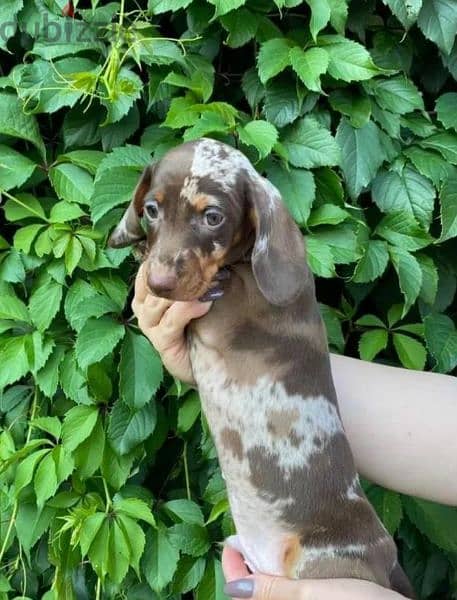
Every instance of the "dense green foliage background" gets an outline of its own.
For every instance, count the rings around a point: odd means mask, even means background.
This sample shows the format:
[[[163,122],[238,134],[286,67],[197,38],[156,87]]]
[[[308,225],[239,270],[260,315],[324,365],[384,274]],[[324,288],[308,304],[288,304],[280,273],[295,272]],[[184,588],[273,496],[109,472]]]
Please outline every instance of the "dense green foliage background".
[[[0,3],[0,185],[5,219],[0,240],[0,460],[0,598],[86,599],[113,598],[133,600],[183,597],[191,590],[197,600],[223,599],[218,543],[232,530],[224,488],[207,428],[201,419],[198,396],[163,374],[159,359],[135,325],[129,306],[136,263],[128,251],[106,250],[106,237],[121,215],[143,167],[181,141],[209,135],[239,146],[280,189],[293,215],[307,236],[309,256],[333,350],[411,368],[453,373],[457,364],[456,297],[457,257],[457,6],[453,0],[197,0],[81,1],[74,6],[64,0],[7,0]],[[367,483],[368,495],[399,544],[401,559],[421,598],[457,598],[457,510],[406,497]]]

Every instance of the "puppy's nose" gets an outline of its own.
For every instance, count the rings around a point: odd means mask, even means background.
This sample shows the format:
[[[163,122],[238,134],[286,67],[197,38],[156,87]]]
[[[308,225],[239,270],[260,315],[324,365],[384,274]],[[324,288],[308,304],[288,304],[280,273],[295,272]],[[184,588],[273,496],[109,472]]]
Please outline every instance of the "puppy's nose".
[[[176,288],[177,284],[177,276],[170,272],[166,273],[162,272],[151,272],[148,277],[148,283],[151,290],[158,295],[162,293],[171,292]]]

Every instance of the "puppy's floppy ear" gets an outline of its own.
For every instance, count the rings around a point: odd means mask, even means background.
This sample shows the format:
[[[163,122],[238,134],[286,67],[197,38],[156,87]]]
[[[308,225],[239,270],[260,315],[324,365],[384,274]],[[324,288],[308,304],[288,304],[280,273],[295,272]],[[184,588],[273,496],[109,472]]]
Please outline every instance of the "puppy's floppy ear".
[[[130,204],[117,227],[113,231],[108,241],[109,246],[115,248],[120,248],[128,246],[145,238],[145,233],[141,225],[140,220],[143,213],[144,202],[144,198],[151,186],[152,181],[155,168],[155,165],[150,165],[145,168],[135,189],[132,200]]]
[[[268,180],[255,173],[247,173],[247,194],[253,214],[253,218],[255,229],[255,241],[252,253],[252,266],[255,279],[260,290],[264,296],[271,304],[281,306],[287,305],[293,302],[307,286],[314,287],[313,279],[306,262],[306,255],[304,239],[299,229],[293,220],[283,202],[279,191]]]

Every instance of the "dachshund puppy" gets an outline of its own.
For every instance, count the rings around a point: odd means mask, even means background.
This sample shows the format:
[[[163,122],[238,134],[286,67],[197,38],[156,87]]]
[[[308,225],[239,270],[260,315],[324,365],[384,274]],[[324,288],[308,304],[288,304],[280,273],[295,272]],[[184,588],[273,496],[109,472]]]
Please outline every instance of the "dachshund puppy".
[[[369,580],[413,598],[412,588],[398,563],[395,544],[364,495],[341,421],[330,368],[326,336],[315,296],[313,277],[307,265],[303,237],[284,205],[277,189],[257,173],[243,153],[212,139],[203,139],[174,148],[155,165],[146,168],[124,217],[110,238],[110,245],[118,248],[145,240],[144,260],[148,286],[153,294],[173,300],[217,299],[207,315],[192,322],[187,331],[193,372],[218,453],[237,534],[227,541],[242,553],[252,571],[294,578],[356,578]],[[230,278],[223,276],[229,266]]]

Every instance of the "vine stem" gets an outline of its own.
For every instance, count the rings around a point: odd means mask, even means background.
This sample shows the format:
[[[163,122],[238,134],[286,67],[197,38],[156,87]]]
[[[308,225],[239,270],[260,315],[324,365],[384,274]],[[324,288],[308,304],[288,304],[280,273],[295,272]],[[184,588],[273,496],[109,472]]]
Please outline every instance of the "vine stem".
[[[97,578],[96,593],[96,600],[100,600],[101,598],[101,582],[100,578]]]
[[[106,481],[104,477],[102,477],[102,479],[106,500],[106,508],[105,513],[108,514],[112,507],[112,503]]]
[[[187,496],[188,500],[191,500],[190,482],[189,475],[187,456],[187,441],[184,442],[183,460],[184,464],[185,480],[186,484]]]
[[[17,516],[18,508],[18,502],[16,499],[13,506],[13,510],[8,527],[5,538],[0,551],[0,565],[2,561],[7,548],[8,542]],[[30,423],[34,420],[37,408],[39,395],[38,388],[36,385],[30,415]],[[29,423],[26,439],[26,446],[30,441],[32,430],[32,428]]]

